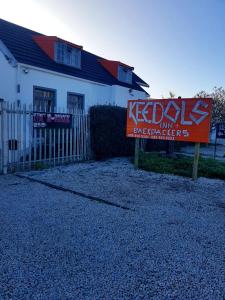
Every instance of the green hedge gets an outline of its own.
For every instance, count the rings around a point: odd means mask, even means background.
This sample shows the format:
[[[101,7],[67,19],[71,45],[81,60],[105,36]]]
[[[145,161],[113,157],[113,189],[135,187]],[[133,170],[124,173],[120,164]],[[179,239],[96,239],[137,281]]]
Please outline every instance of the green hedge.
[[[134,139],[130,138],[126,138],[126,117],[127,109],[122,107],[107,105],[97,105],[90,108],[90,118],[91,138],[92,152],[95,159],[104,159],[113,157],[126,156],[130,156],[134,155]],[[146,146],[146,151],[166,151],[168,147],[168,142],[159,140],[152,140],[148,139]],[[178,142],[175,142],[175,150],[178,150],[182,144]]]
[[[114,157],[125,156],[130,156],[134,154],[134,139],[126,138],[126,108],[119,107],[115,106],[105,105],[99,105],[90,107],[90,117],[91,139],[92,151],[95,159],[102,159]]]
[[[189,157],[184,155],[180,155],[175,158],[171,158],[164,156],[162,156],[156,153],[147,153],[141,152],[139,158],[139,168],[144,170],[149,171],[160,173],[172,174],[179,175],[187,177],[192,177],[193,161],[193,157]],[[198,176],[201,177],[225,179],[225,163],[213,159],[200,157],[199,163]]]

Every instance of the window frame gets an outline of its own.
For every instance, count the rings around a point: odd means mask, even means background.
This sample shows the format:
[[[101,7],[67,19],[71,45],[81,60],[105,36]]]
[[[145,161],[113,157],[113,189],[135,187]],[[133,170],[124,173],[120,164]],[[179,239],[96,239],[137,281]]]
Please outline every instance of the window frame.
[[[119,65],[118,68],[118,80],[125,83],[132,85],[133,74],[132,69],[125,67],[121,65]],[[127,80],[129,77],[128,78],[127,76],[126,80],[123,80],[123,78],[121,78],[121,71],[128,73],[126,74],[130,73],[130,75],[130,80]],[[129,75],[127,75],[128,77]]]
[[[66,101],[67,106],[65,107],[67,107],[67,111],[69,111],[68,104],[68,96],[70,95],[75,96],[79,96],[83,98],[83,109],[80,110],[84,112],[85,110],[85,94],[78,93],[74,92],[67,92],[67,103]]]
[[[42,87],[44,86],[38,86],[34,85],[33,88],[33,110],[35,107],[34,108],[35,94],[35,90],[37,89],[45,91],[49,91],[54,93],[53,101],[53,105],[51,111],[49,112],[55,112],[57,107],[57,90],[52,88]]]
[[[78,69],[81,69],[81,49],[74,47],[69,44],[62,42],[56,41],[54,47],[54,59],[56,63],[64,65]],[[68,51],[69,47],[72,50],[71,53],[74,49],[77,53],[78,57],[78,64],[76,65],[71,64],[67,62],[67,58],[68,59],[66,54],[70,53],[70,51]],[[66,48],[67,50],[67,52],[63,53],[63,56],[61,52],[61,59],[58,59],[58,49],[59,45],[60,45]],[[71,56],[70,58],[70,62],[72,60]]]

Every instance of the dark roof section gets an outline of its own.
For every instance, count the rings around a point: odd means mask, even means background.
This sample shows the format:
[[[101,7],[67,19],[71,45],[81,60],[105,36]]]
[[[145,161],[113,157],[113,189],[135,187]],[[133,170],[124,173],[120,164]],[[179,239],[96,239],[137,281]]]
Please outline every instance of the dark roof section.
[[[137,81],[137,83],[146,87],[149,87],[149,85],[138,76],[137,75],[133,73],[135,78],[134,79],[136,83]]]
[[[36,32],[4,20],[0,18],[0,39],[12,53],[18,62],[53,71],[73,76],[92,81],[109,85],[118,85],[137,90],[146,92],[136,82],[144,82],[133,72],[133,80],[132,85],[120,82],[104,69],[99,62],[100,57],[86,51],[82,49],[81,62],[82,68],[78,69],[68,66],[56,63],[48,57],[45,53],[34,41],[32,37],[40,33]]]

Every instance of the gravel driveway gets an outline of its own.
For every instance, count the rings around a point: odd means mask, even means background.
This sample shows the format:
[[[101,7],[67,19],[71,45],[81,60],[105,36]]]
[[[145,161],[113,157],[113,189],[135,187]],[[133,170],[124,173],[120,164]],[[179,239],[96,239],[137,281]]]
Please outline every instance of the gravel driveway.
[[[177,176],[155,174],[142,171],[135,171],[128,159],[115,159],[110,161],[78,164],[39,172],[32,172],[28,174],[32,179],[45,181],[83,194],[87,194],[87,198],[51,188],[42,184],[11,175],[0,176],[0,275],[0,299],[225,299],[225,182],[201,178],[196,182]],[[128,208],[124,209],[117,206],[110,205],[89,199],[88,194]]]

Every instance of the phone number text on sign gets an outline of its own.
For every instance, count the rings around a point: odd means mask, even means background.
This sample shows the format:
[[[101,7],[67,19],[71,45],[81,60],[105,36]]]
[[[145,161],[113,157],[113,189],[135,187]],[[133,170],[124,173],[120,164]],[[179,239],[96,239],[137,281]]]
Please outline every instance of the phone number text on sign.
[[[210,126],[212,103],[212,98],[188,98],[186,99],[179,99],[135,100],[128,100],[127,119],[127,127],[126,133],[127,137],[140,138],[146,138],[164,140],[184,141],[209,143]]]

